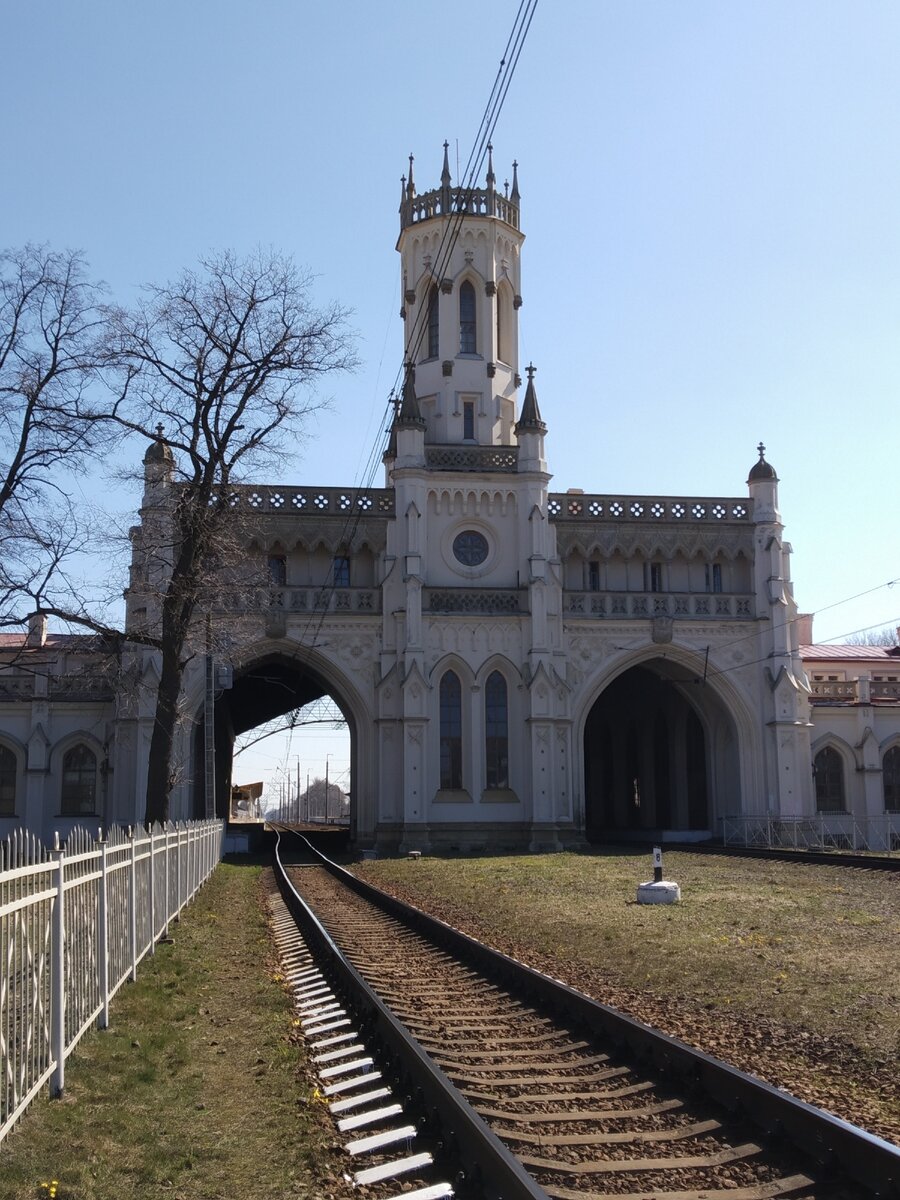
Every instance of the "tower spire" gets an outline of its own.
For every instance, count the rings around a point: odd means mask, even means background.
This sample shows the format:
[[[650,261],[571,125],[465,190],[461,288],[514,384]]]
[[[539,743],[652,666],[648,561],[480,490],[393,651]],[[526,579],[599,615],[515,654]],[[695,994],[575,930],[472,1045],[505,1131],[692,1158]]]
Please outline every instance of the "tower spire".
[[[441,176],[441,182],[442,186],[449,187],[451,179],[448,154],[449,142],[445,139],[443,146],[443,166]]]
[[[414,156],[410,153],[409,158],[409,176],[406,190],[408,200],[412,201],[415,196],[415,187],[413,173]]]
[[[395,423],[397,427],[426,428],[426,423],[421,414],[415,390],[415,368],[408,360],[405,366],[405,376],[399,413]]]
[[[537,369],[530,363],[527,368],[528,382],[520,419],[516,425],[516,433],[527,432],[534,432],[547,433],[547,427],[541,418],[533,378]]]
[[[512,165],[513,167],[513,174],[512,189],[510,195],[510,200],[518,207],[520,197],[517,174],[518,163],[515,160]]]

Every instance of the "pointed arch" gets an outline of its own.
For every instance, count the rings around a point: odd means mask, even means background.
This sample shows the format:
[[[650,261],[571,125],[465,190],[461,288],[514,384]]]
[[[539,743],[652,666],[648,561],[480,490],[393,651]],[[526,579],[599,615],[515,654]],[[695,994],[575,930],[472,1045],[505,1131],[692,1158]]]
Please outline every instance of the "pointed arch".
[[[439,357],[440,348],[439,325],[439,291],[436,283],[432,283],[426,292],[426,334],[424,339],[425,353],[422,358],[433,359]]]
[[[493,670],[486,680],[484,695],[485,717],[485,786],[489,791],[509,788],[509,704],[507,680],[499,670]]]
[[[514,346],[515,342],[513,326],[514,312],[512,290],[506,280],[501,280],[497,286],[495,299],[496,311],[495,315],[496,327],[496,356],[498,361],[509,366],[515,366]]]
[[[885,751],[882,760],[882,778],[884,807],[886,812],[895,812],[900,811],[900,743],[894,743]]]
[[[93,815],[98,812],[98,759],[96,753],[83,741],[78,741],[62,754],[61,764],[60,815],[65,817]]]

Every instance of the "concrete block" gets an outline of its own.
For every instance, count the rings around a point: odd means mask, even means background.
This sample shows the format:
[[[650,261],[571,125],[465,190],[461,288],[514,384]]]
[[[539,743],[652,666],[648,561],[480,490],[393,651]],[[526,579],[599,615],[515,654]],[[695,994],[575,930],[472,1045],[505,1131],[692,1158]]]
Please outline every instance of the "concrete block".
[[[662,881],[658,882],[645,882],[638,886],[637,893],[637,903],[642,904],[671,904],[679,902],[681,897],[680,887],[677,883],[670,881]]]

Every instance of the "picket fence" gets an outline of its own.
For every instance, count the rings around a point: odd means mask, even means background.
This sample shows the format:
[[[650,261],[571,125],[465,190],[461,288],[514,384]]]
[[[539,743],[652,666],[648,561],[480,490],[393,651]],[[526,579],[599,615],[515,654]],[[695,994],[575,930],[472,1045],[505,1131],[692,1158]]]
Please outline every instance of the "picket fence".
[[[138,962],[150,952],[211,873],[221,857],[223,827],[220,821],[211,820],[132,829],[113,826],[105,838],[77,827],[60,846],[58,836],[51,851],[24,830],[15,831],[0,846],[0,1143],[42,1087],[49,1082],[51,1095],[61,1095],[65,1082],[65,1060],[88,1028],[108,1026],[110,1001],[125,980],[136,978]]]

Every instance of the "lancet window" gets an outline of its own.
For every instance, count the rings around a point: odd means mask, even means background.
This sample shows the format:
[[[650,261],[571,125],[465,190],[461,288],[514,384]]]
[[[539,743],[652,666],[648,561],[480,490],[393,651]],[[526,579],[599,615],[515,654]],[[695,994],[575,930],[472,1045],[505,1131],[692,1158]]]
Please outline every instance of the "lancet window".
[[[476,298],[474,288],[470,281],[464,281],[460,288],[459,296],[460,354],[476,354]]]
[[[504,789],[509,787],[508,750],[508,699],[506,679],[496,670],[488,678],[485,690],[485,737],[486,785],[488,789]]]
[[[839,752],[833,747],[825,747],[815,756],[814,767],[817,812],[840,812],[846,810],[843,760]]]
[[[15,810],[17,775],[17,768],[16,755],[7,747],[0,744],[0,816],[6,817],[15,816]]]
[[[427,348],[428,358],[436,358],[439,354],[439,295],[437,285],[432,285],[428,294],[427,325]]]
[[[96,810],[97,768],[97,758],[87,745],[79,743],[65,753],[62,765],[61,816],[76,816],[94,814]]]
[[[883,778],[884,808],[889,811],[900,811],[900,746],[895,745],[885,753],[882,766]]]
[[[445,673],[441,680],[439,693],[440,715],[440,788],[448,790],[458,790],[462,788],[462,695],[460,681],[455,672],[451,670]]]

